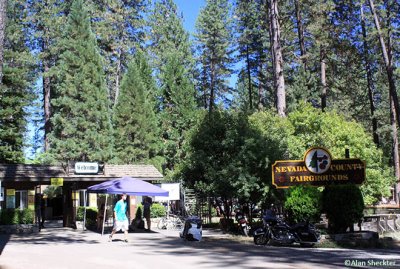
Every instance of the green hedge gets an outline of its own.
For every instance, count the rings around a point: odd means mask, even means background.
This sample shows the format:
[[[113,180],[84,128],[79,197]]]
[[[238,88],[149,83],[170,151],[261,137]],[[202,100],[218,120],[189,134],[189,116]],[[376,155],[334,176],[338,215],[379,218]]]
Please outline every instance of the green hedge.
[[[358,223],[358,222],[363,216],[364,204],[363,197],[360,190],[357,186],[353,185],[340,185],[334,186],[335,185],[325,187],[322,197],[323,205],[323,211],[326,212],[329,223],[329,228],[330,232],[337,233],[341,233],[346,232],[347,228],[352,227],[354,223]]]
[[[21,210],[17,209],[2,209],[0,215],[0,224],[5,225],[26,224],[33,224],[34,222],[34,211],[30,209],[25,209]]]
[[[164,206],[161,204],[157,203],[153,203],[151,207],[151,218],[165,217],[164,216],[166,215],[166,211]]]
[[[95,226],[96,224],[97,215],[98,209],[95,207],[86,207],[86,226]],[[78,206],[78,210],[76,218],[77,221],[83,221],[84,217],[84,215],[85,207],[81,207],[83,206],[79,207]]]
[[[321,212],[321,193],[318,189],[314,187],[302,186],[297,186],[291,188],[287,197],[284,205],[286,210],[287,210],[289,222],[295,223],[307,221],[313,222],[317,222],[319,220]]]
[[[150,217],[153,218],[163,217],[166,215],[166,211],[164,206],[158,203],[154,203],[151,205],[150,212]],[[135,216],[137,219],[139,213],[138,213],[139,211],[142,219],[143,217],[143,205],[141,204],[140,203],[137,207],[136,216]]]

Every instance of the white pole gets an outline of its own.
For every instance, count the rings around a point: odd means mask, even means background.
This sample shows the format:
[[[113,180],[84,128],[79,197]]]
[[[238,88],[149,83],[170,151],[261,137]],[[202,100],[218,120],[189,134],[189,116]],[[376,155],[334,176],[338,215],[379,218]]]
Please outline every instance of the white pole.
[[[88,191],[84,190],[84,213],[83,228],[84,232],[86,229],[86,211],[87,199],[86,194],[87,196],[87,192]]]
[[[170,204],[169,206],[170,201],[168,197],[167,204],[167,218],[169,218]]]
[[[104,207],[103,219],[102,232],[102,237],[104,234],[104,227],[106,215],[107,202],[108,194],[106,194],[105,206]]]

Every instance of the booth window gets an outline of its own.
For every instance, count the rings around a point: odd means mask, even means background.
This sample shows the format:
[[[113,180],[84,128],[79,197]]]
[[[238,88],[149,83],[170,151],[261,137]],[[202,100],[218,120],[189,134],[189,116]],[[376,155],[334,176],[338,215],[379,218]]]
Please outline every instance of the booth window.
[[[16,191],[15,194],[15,208],[20,209],[26,209],[28,205],[28,198],[27,191]]]

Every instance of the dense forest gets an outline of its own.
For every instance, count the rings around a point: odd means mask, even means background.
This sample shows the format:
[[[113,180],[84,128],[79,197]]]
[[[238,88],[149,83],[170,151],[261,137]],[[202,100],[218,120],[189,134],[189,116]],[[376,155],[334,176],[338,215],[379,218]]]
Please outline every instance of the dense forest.
[[[400,85],[400,2],[396,0],[336,1],[286,0],[206,0],[197,19],[195,32],[191,35],[183,28],[183,15],[173,0],[0,0],[0,163],[56,163],[70,160],[107,162],[116,164],[151,163],[158,167],[169,180],[185,180],[188,185],[208,194],[227,197],[234,192],[246,201],[274,196],[270,191],[271,165],[275,160],[301,158],[308,147],[324,146],[330,149],[334,158],[343,158],[345,148],[349,148],[351,156],[367,160],[367,181],[362,188],[366,204],[378,203],[382,197],[398,199],[400,171],[399,164],[398,126],[400,121],[400,111],[397,93]],[[27,139],[29,125],[35,129],[34,139]],[[26,148],[31,149],[32,160],[27,158]]]

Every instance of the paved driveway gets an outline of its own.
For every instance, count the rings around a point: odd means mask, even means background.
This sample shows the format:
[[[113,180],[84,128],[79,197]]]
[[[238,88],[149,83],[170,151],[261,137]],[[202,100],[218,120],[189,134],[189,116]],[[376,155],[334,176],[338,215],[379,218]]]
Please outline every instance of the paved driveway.
[[[129,233],[129,243],[122,242],[123,234],[116,234],[113,242],[107,242],[107,237],[90,231],[73,230],[68,228],[47,228],[38,234],[24,235],[0,236],[0,269],[71,268],[101,269],[106,268],[170,269],[221,268],[346,268],[345,261],[351,261],[360,268],[400,268],[400,250],[362,250],[305,248],[295,247],[255,246],[250,240],[243,242],[238,242],[230,237],[219,232],[205,230],[202,242],[185,242],[180,239],[177,232],[163,230],[150,233]],[[376,264],[368,267],[368,261],[377,263],[386,261],[393,262],[397,258],[397,266],[388,266]]]

